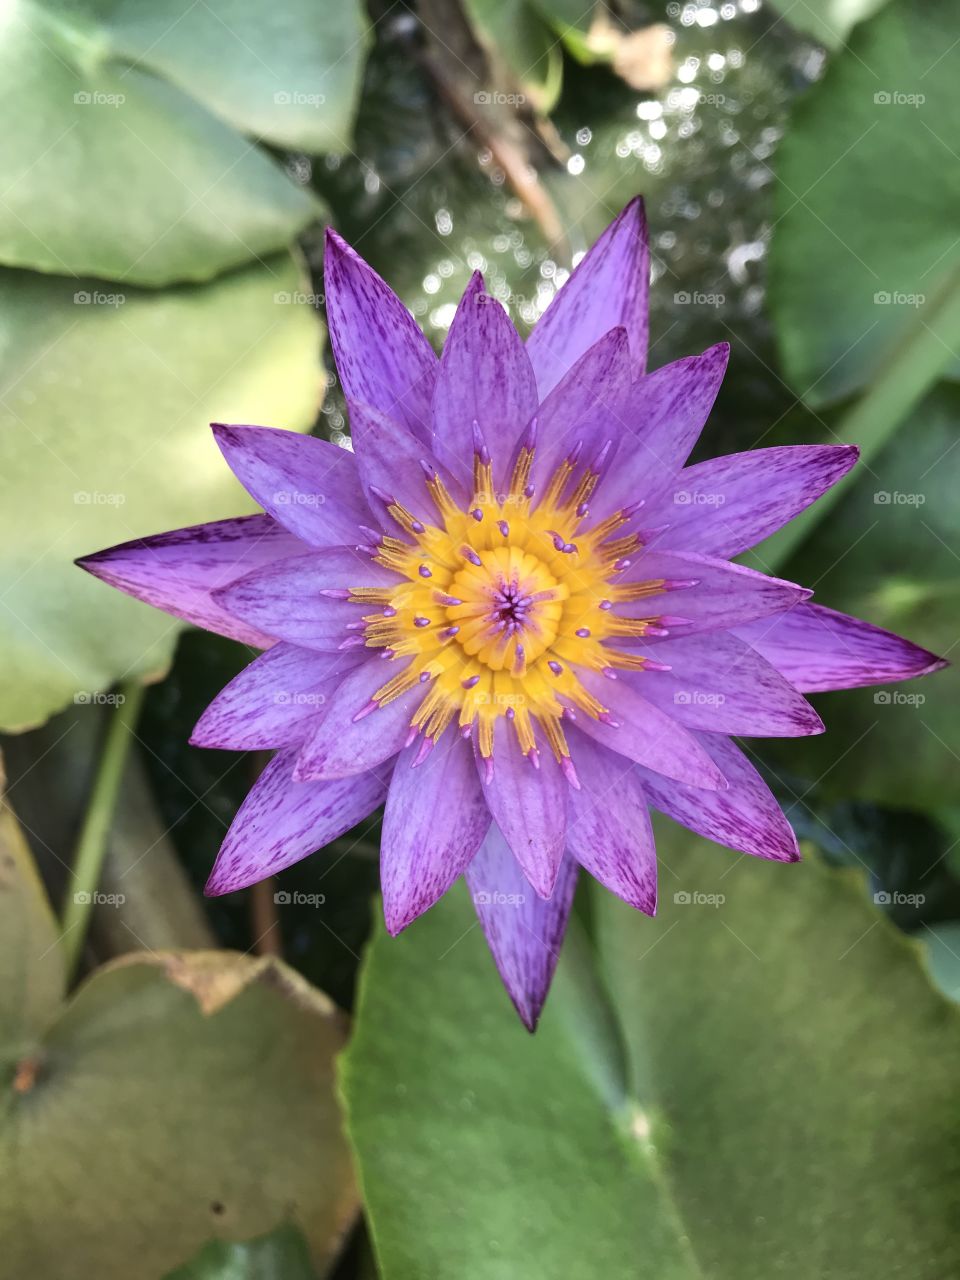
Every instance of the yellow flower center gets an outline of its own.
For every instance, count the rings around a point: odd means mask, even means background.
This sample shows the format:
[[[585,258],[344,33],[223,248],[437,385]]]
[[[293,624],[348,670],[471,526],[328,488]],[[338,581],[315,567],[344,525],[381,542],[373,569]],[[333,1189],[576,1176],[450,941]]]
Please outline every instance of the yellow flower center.
[[[383,535],[375,547],[374,561],[402,575],[396,586],[351,589],[350,600],[379,607],[363,619],[365,645],[386,651],[403,669],[374,693],[374,704],[383,705],[420,684],[425,693],[411,720],[411,740],[421,732],[426,751],[455,720],[464,736],[475,736],[481,757],[492,759],[495,722],[502,716],[511,722],[522,750],[537,764],[539,732],[564,767],[569,767],[569,750],[561,721],[582,713],[613,724],[607,707],[586,689],[573,668],[601,672],[614,679],[617,668],[637,670],[661,665],[610,645],[611,640],[663,634],[655,618],[619,617],[613,606],[667,591],[674,585],[662,579],[616,584],[642,543],[640,534],[617,535],[637,509],[626,509],[590,527],[588,502],[602,471],[603,455],[581,469],[575,453],[559,464],[539,500],[529,482],[533,445],[520,447],[507,491],[495,494],[489,457],[481,444],[474,456],[473,498],[462,511],[435,470],[425,465],[426,484],[437,513],[436,523],[425,524],[384,494],[389,513],[410,540]]]

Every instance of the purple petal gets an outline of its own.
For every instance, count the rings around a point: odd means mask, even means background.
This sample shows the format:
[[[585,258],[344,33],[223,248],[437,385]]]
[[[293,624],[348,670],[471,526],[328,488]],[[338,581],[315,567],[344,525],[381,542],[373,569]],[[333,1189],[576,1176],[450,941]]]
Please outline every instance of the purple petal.
[[[612,329],[586,350],[541,405],[537,414],[537,440],[531,472],[531,480],[539,492],[548,481],[556,467],[577,448],[583,462],[589,463],[608,441],[618,442],[627,430],[623,414],[631,386],[631,356],[626,329],[619,327]]]
[[[434,446],[437,455],[466,486],[471,486],[475,422],[494,463],[494,482],[498,489],[505,485],[515,443],[523,429],[536,412],[538,403],[536,381],[522,341],[500,302],[482,292],[482,280],[476,272],[462,298],[450,328],[442,354],[433,402]]]
[[[338,778],[371,769],[398,753],[408,737],[411,718],[423,696],[418,686],[383,706],[371,708],[372,695],[384,684],[403,670],[404,664],[399,662],[384,662],[378,657],[366,662],[348,675],[330,698],[321,724],[302,749],[295,768],[295,777],[304,780]]]
[[[549,748],[539,752],[537,766],[522,753],[514,731],[504,717],[499,717],[495,726],[492,774],[487,763],[477,756],[477,766],[490,811],[529,882],[540,896],[547,899],[553,892],[564,849],[569,785]]]
[[[701,743],[722,770],[729,783],[727,791],[709,793],[694,789],[642,769],[643,784],[651,805],[679,823],[715,842],[745,853],[770,859],[791,862],[799,860],[800,855],[795,836],[775,798],[747,758],[729,739],[713,734],[701,736]]]
[[[319,849],[366,818],[382,801],[387,791],[386,782],[372,772],[334,781],[296,783],[291,779],[297,749],[287,749],[274,756],[246,798],[227,833],[204,891],[207,895],[219,895],[249,886],[287,867]]]
[[[581,788],[571,792],[566,844],[582,866],[598,881],[631,905],[650,915],[655,914],[657,897],[657,862],[652,826],[638,768],[626,758],[606,749],[583,735],[577,735],[574,757]]]
[[[547,901],[533,893],[508,845],[496,825],[492,824],[483,843],[467,869],[466,878],[486,938],[504,985],[524,1024],[531,1032],[535,1030],[555,970],[573,899],[577,877],[577,864],[569,855],[563,857],[552,896]]]
[[[644,511],[644,522],[653,528],[667,523],[670,529],[660,538],[674,549],[700,551],[728,559],[757,544],[795,517],[841,479],[851,469],[859,455],[858,447],[842,445],[816,446],[797,445],[756,450],[712,459],[682,470],[671,488]]]
[[[692,582],[696,585],[633,602],[616,604],[616,613],[627,617],[644,618],[665,614],[685,617],[684,634],[724,629],[789,609],[809,597],[813,592],[796,584],[768,576],[742,566],[696,553],[653,548],[639,552],[630,565],[616,580],[618,584],[647,581]]]
[[[430,407],[438,366],[437,356],[404,305],[380,277],[335,232],[327,228],[324,279],[329,336],[346,399],[361,402],[400,422],[426,443],[430,435]]]
[[[623,678],[640,693],[689,729],[743,736],[800,736],[824,732],[824,725],[814,709],[786,678],[747,644],[728,631],[703,635],[682,636],[652,644],[632,644],[630,650],[668,664],[671,670],[628,673]]]
[[[737,627],[737,634],[767,659],[798,689],[809,692],[843,689],[912,678],[933,673],[948,665],[945,660],[901,637],[861,620],[812,603],[803,603],[782,614]]]
[[[675,479],[702,431],[720,388],[729,357],[729,344],[721,343],[696,356],[683,358],[640,379],[635,383],[623,411],[630,433],[620,450],[618,462],[591,502],[591,514],[600,519],[641,499],[648,502]]]
[[[398,755],[384,813],[381,846],[381,878],[386,926],[394,936],[442,896],[465,870],[486,834],[491,822],[470,747],[453,731],[446,732],[421,764],[411,768],[422,746],[416,741]]]
[[[243,751],[275,748],[299,744],[308,738],[324,713],[327,701],[344,677],[361,659],[354,650],[342,653],[318,653],[286,643],[279,643],[250,664],[221,691],[205,710],[193,731],[189,742],[195,746]]]
[[[215,599],[224,609],[270,635],[304,647],[322,650],[336,649],[360,632],[348,630],[349,624],[362,624],[363,617],[371,613],[372,607],[321,594],[325,590],[341,591],[353,587],[389,586],[398,584],[398,576],[373,562],[366,553],[349,547],[332,547],[295,557],[247,575],[215,594]]]
[[[359,477],[369,504],[382,527],[392,526],[392,520],[385,510],[384,495],[395,499],[421,521],[435,525],[438,520],[438,511],[429,493],[422,463],[427,463],[441,478],[454,499],[464,505],[469,494],[429,450],[404,427],[367,405],[349,403],[351,436],[356,454]],[[395,536],[398,530],[392,527],[391,531]]]
[[[576,674],[585,688],[607,707],[616,726],[595,720],[585,713],[577,715],[577,726],[590,737],[615,752],[666,776],[705,790],[716,790],[726,786],[723,775],[695,736],[672,717],[639,694],[623,678],[611,681],[592,671],[577,669]]]
[[[646,363],[649,260],[646,223],[642,198],[632,200],[590,249],[535,326],[527,342],[527,351],[535,371],[541,400],[547,396],[578,358],[610,328],[621,324],[629,334],[635,374],[642,373]]]
[[[359,524],[370,523],[370,513],[362,494],[354,454],[329,442],[294,432],[265,427],[214,425],[214,435],[232,471],[263,509],[309,545],[324,547],[357,541]]]
[[[346,630],[351,623],[361,623],[372,607],[321,594],[325,590],[342,591],[355,586],[394,586],[399,581],[397,575],[373,562],[367,554],[351,547],[327,547],[250,573],[214,594],[215,601],[229,612],[272,636],[309,649],[336,649],[362,632]]]
[[[194,526],[131,541],[79,559],[77,564],[98,578],[143,601],[198,626],[262,649],[275,643],[272,637],[234,617],[213,600],[211,593],[258,568],[305,552],[304,544],[267,515],[255,515]]]

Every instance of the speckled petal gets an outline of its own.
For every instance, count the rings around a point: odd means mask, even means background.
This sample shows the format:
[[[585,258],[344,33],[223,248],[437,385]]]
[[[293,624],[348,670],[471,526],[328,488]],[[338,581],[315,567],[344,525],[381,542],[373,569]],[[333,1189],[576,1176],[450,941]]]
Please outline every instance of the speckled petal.
[[[76,564],[110,585],[195,625],[262,649],[275,643],[273,637],[232,615],[214,600],[213,593],[255,569],[305,553],[306,545],[267,515],[255,515],[188,527],[131,541],[79,559]]]
[[[469,744],[453,733],[443,735],[431,752],[417,765],[421,744],[416,741],[398,755],[385,808],[381,844],[381,879],[386,926],[391,934],[397,934],[420,914],[433,905],[465,870],[487,832],[491,821]]]
[[[642,198],[638,197],[631,201],[588,251],[535,326],[527,342],[527,351],[536,373],[540,397],[544,399],[576,361],[596,341],[613,326],[624,325],[629,335],[635,375],[643,372],[647,354],[649,267],[647,229]]]
[[[190,738],[191,745],[237,751],[271,749],[302,743],[319,724],[329,698],[345,677],[362,659],[356,651],[320,653],[281,642],[249,664],[223,689],[204,711]]]
[[[309,545],[323,547],[356,541],[358,526],[370,522],[370,513],[363,496],[353,454],[325,440],[268,427],[214,425],[213,430],[218,443],[234,474],[265,511]]]
[[[670,525],[658,541],[674,549],[698,551],[729,559],[762,541],[804,510],[847,474],[859,457],[859,448],[845,445],[796,445],[757,450],[714,458],[682,470],[671,488],[644,511],[644,522],[652,527]]]
[[[400,422],[427,444],[430,433],[430,408],[439,360],[405,306],[384,281],[334,230],[327,228],[324,268],[324,283],[329,334],[341,383],[347,399],[362,402]]]
[[[795,835],[775,798],[747,757],[728,739],[718,735],[704,734],[699,738],[729,782],[726,791],[708,793],[688,787],[646,770],[641,770],[644,788],[652,806],[681,824],[715,842],[738,851],[768,859],[789,862],[798,861],[800,856]]]
[[[577,880],[577,863],[569,854],[562,858],[552,896],[546,900],[531,891],[530,886],[496,824],[492,824],[485,840],[467,869],[467,881],[483,931],[504,985],[525,1026],[532,1032],[536,1028],[557,963],[570,912]]]
[[[812,603],[803,603],[781,615],[763,619],[737,628],[737,634],[767,659],[797,688],[806,693],[864,686],[928,675],[949,665],[944,659],[897,635],[864,621]]]
[[[219,895],[247,887],[305,858],[362,821],[384,800],[389,769],[328,782],[293,783],[291,776],[297,752],[289,748],[274,756],[246,798],[229,829],[205,889],[206,895]]]
[[[655,914],[657,898],[657,864],[654,837],[639,768],[630,760],[575,732],[574,755],[581,788],[571,791],[566,845],[581,864],[598,882],[636,908],[650,915]]]

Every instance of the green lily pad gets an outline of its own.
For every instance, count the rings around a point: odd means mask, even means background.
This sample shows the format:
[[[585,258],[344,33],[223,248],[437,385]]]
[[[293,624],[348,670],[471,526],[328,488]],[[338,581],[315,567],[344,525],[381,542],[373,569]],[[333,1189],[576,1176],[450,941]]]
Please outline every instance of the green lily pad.
[[[674,829],[661,831],[661,913],[650,921],[603,892],[590,899],[612,1002],[612,1029],[587,959],[568,939],[543,1021],[532,1039],[519,1026],[497,979],[465,893],[454,892],[396,941],[379,933],[369,951],[355,1034],[342,1062],[341,1084],[378,1260],[385,1280],[474,1280],[635,1277],[639,1280],[769,1280],[774,1275],[852,1280],[897,1269],[917,1280],[937,1280],[960,1267],[960,1249],[954,1227],[960,1191],[956,1160],[958,1015],[932,988],[912,945],[872,909],[858,875],[828,871],[813,860],[789,867],[734,856]]]
[[[96,18],[112,54],[169,80],[242,132],[280,146],[316,153],[347,148],[365,59],[370,40],[370,30],[362,0],[285,0],[282,5],[266,6],[256,0],[221,0],[214,6],[189,0],[160,0],[147,6],[135,0],[85,0],[84,8]]]
[[[534,1039],[524,1030],[502,989],[467,895],[459,887],[394,941],[380,928],[368,951],[354,1033],[341,1063],[341,1087],[378,1263],[384,1280],[497,1280],[641,1276],[664,1280],[694,1280],[698,1275],[657,1174],[653,1151],[629,1137],[630,1111],[615,1054],[609,1062],[591,1044],[597,1027],[582,1022],[581,996],[569,974],[559,974],[547,1015]]]
[[[331,1259],[356,1209],[356,1198],[332,1089],[333,1057],[343,1041],[341,1020],[329,1000],[279,961],[224,952],[139,953],[99,969],[69,999],[53,986],[49,976],[58,950],[58,932],[28,861],[19,853],[7,858],[8,839],[0,852],[0,978],[7,1022],[0,1072],[0,1215],[5,1275],[70,1280],[81,1274],[104,1280],[154,1280],[193,1255],[212,1237],[226,1242],[246,1239],[290,1221],[304,1231],[316,1267]],[[17,922],[26,913],[33,920],[29,933]]]
[[[854,29],[849,46],[829,64],[825,77],[798,103],[777,156],[776,219],[770,261],[770,295],[784,368],[793,387],[813,406],[833,401],[872,381],[914,329],[930,326],[953,351],[957,338],[944,327],[939,310],[946,292],[960,288],[956,211],[960,197],[960,166],[956,163],[955,140],[960,130],[960,89],[949,50],[955,39],[956,12],[949,0],[934,0],[919,6],[896,0]],[[952,376],[960,375],[960,360],[953,360]]]
[[[209,421],[261,422],[294,429],[310,425],[319,399],[318,326],[311,308],[296,301],[302,275],[290,257],[280,256],[200,287],[184,287],[159,293],[25,273],[0,272],[0,350],[7,374],[0,414],[0,496],[3,574],[7,587],[0,610],[0,642],[5,657],[0,682],[0,726],[14,730],[38,724],[77,695],[103,690],[121,676],[158,676],[169,662],[177,630],[170,618],[98,583],[71,564],[75,557],[138,536],[249,511],[250,501],[232,478],[209,431]]]
[[[302,1233],[292,1226],[285,1226],[251,1241],[232,1243],[212,1241],[205,1246],[192,1262],[170,1273],[164,1280],[316,1280],[317,1274],[311,1264],[308,1247]]]
[[[0,263],[71,275],[90,275],[148,285],[208,279],[222,271],[284,248],[318,215],[319,203],[289,179],[275,162],[227,123],[183,87],[206,82],[211,106],[226,105],[244,68],[236,59],[236,35],[220,32],[232,66],[201,78],[191,58],[226,68],[228,59],[209,55],[210,24],[217,25],[214,8],[198,3],[180,23],[157,8],[143,27],[125,21],[122,5],[115,16],[130,43],[116,46],[112,27],[100,25],[89,9],[18,4],[6,15],[0,49],[0,105],[17,126],[2,131],[0,165],[6,180],[0,209]],[[276,92],[299,93],[301,53],[296,68],[284,74],[282,61],[275,62]],[[143,64],[134,61],[154,22],[170,29],[151,51],[143,48]],[[272,74],[264,68],[250,97],[249,128],[255,124],[262,83]],[[152,74],[152,68],[179,71],[174,83]],[[273,106],[280,120],[293,119]],[[249,46],[245,58],[258,57]]]
[[[856,472],[844,498],[816,528],[783,569],[787,578],[815,585],[817,601],[892,630],[951,660],[953,665],[924,679],[819,695],[814,699],[828,729],[821,737],[749,744],[777,769],[819,780],[818,791],[827,800],[861,799],[922,809],[951,803],[956,799],[957,759],[960,754],[960,668],[956,665],[957,605],[960,595],[960,564],[954,551],[960,540],[960,511],[955,498],[960,482],[960,450],[956,447],[960,405],[960,389],[946,383],[929,395],[877,457]]]
[[[837,49],[843,45],[855,24],[869,18],[886,4],[888,0],[798,0],[769,0],[770,7],[780,13],[783,19],[799,31],[809,35],[831,49]]]

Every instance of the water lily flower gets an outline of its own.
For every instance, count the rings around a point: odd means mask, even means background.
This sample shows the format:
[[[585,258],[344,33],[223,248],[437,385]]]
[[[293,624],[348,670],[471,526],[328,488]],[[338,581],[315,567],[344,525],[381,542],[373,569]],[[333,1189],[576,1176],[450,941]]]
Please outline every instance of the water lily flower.
[[[227,832],[206,890],[213,895],[241,889],[313,853],[384,805],[380,873],[387,929],[396,935],[465,875],[495,962],[522,1020],[533,1030],[546,996],[581,868],[642,912],[655,912],[657,874],[651,808],[733,850],[788,863],[799,858],[796,838],[768,787],[731,737],[808,735],[824,728],[804,693],[910,678],[943,666],[933,654],[884,630],[811,602],[811,590],[731,562],[806,508],[850,470],[858,451],[848,444],[767,448],[685,465],[718,393],[729,354],[726,343],[646,373],[648,250],[642,202],[634,200],[591,248],[524,342],[477,272],[465,290],[439,358],[393,292],[334,231],[327,234],[325,281],[330,338],[349,411],[352,451],[323,440],[259,426],[213,426],[226,461],[264,513],[142,538],[82,559],[83,568],[149,604],[264,651],[208,706],[190,741],[203,747],[276,751]]]

